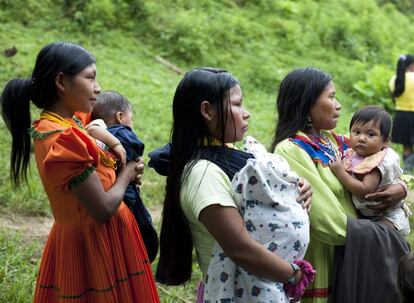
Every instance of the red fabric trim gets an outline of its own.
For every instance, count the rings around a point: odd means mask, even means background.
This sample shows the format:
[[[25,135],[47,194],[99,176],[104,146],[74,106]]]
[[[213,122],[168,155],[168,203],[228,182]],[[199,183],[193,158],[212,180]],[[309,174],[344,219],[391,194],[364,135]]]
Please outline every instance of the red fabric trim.
[[[324,298],[329,297],[329,296],[331,293],[331,289],[329,288],[320,288],[316,289],[311,289],[305,290],[305,292],[303,296],[303,298]]]
[[[307,137],[300,135],[294,135],[293,137],[294,139],[298,139],[306,143],[307,143],[312,146],[318,150],[320,150],[320,148],[317,144],[312,141]]]

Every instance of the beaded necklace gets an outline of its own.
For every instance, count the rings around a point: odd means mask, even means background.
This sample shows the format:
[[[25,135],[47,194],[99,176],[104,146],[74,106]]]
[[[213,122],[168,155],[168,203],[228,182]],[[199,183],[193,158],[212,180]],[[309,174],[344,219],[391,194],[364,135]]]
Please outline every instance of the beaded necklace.
[[[79,125],[78,123],[74,124],[55,113],[50,111],[42,111],[40,115],[40,119],[45,119],[56,123],[69,128],[74,127],[75,127],[85,132],[84,128]]]
[[[339,152],[333,145],[331,141],[327,138],[325,134],[321,133],[317,135],[308,134],[309,138],[310,137],[315,144],[317,144],[320,149],[324,155],[330,159],[331,161],[335,161],[337,159],[341,159],[340,153]]]
[[[43,119],[51,121],[66,127],[70,128],[74,127],[86,133],[86,131],[79,120],[78,120],[75,115],[73,119],[76,123],[72,123],[59,115],[53,112],[49,111],[43,111],[40,115],[40,119]],[[110,167],[116,170],[117,168],[116,161],[112,154],[103,150],[102,149],[98,147],[98,151],[100,158],[101,161],[105,166]]]

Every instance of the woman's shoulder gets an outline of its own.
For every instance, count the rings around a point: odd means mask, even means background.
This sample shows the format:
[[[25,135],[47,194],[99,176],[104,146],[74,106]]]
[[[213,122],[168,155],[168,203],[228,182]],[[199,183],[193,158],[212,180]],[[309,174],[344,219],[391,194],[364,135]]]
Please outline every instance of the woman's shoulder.
[[[29,134],[35,139],[35,145],[40,148],[36,148],[37,155],[45,158],[45,162],[51,161],[56,162],[60,162],[64,159],[70,160],[70,159],[78,161],[82,159],[98,159],[98,149],[95,140],[88,135],[85,130],[79,127],[70,127],[62,125],[46,119],[42,119],[34,122],[33,127],[29,130]]]
[[[197,219],[201,210],[205,207],[212,204],[218,204],[226,206],[235,206],[234,198],[231,183],[224,171],[220,169],[220,167],[210,161],[202,159],[192,163],[187,164],[188,174],[185,174],[181,190],[181,204],[184,209],[188,209],[184,212],[188,213],[189,208]]]
[[[226,174],[219,166],[208,160],[201,159],[188,164],[185,168],[182,187],[184,191],[192,191],[195,189],[199,190],[202,188],[208,191],[227,191],[231,186],[231,182]]]
[[[294,142],[294,139],[298,136],[305,135],[300,132],[297,132],[294,136],[294,137],[287,138],[278,143],[275,148],[275,152],[279,150],[291,149],[292,148],[297,148],[297,146]]]
[[[44,139],[54,134],[62,133],[67,128],[59,124],[45,119],[40,119],[42,120],[38,120],[34,121],[32,126],[28,131],[30,136],[35,139],[35,138],[40,139]]]
[[[209,177],[214,176],[212,175],[226,176],[225,172],[217,165],[214,163],[208,160],[204,159],[200,159],[198,160],[194,160],[194,162],[191,162],[187,164],[185,169],[188,170],[188,176],[199,179],[204,176]]]

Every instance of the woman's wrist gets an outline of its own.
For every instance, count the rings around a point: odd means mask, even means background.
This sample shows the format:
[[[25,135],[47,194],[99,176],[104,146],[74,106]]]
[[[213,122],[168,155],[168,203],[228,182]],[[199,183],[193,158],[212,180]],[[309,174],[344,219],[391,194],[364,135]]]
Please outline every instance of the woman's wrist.
[[[403,199],[407,197],[408,193],[408,187],[406,183],[403,181],[401,180],[396,183],[402,186],[401,187],[404,189],[405,194],[403,198]]]
[[[116,146],[121,145],[121,143],[118,139],[118,141],[111,145],[110,148],[110,149],[114,149]]]
[[[292,273],[288,280],[287,281],[288,284],[295,285],[300,282],[300,281],[302,278],[302,272],[300,267],[296,264],[292,262],[290,265],[292,269]]]

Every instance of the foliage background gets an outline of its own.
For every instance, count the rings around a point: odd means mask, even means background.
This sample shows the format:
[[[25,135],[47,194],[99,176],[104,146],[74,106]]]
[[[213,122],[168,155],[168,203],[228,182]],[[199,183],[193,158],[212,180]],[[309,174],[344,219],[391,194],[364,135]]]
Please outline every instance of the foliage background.
[[[337,131],[346,132],[350,114],[364,104],[378,104],[393,112],[387,84],[394,71],[399,54],[412,53],[414,30],[412,26],[414,6],[411,0],[301,0],[177,0],[173,1],[129,0],[0,0],[0,52],[15,45],[18,51],[14,57],[0,56],[0,87],[14,77],[30,77],[36,55],[44,44],[58,40],[67,40],[79,43],[92,51],[98,58],[98,79],[103,89],[113,89],[125,94],[134,105],[134,129],[145,143],[147,152],[168,142],[171,120],[171,102],[175,88],[181,77],[155,60],[155,56],[161,56],[186,71],[196,66],[218,66],[228,69],[241,80],[246,108],[251,112],[250,133],[267,145],[271,142],[275,119],[274,104],[280,80],[293,68],[315,65],[333,75],[338,97],[342,104],[342,117]],[[0,302],[30,302],[43,241],[30,239],[0,225],[0,287],[5,290],[0,295]],[[0,164],[4,172],[0,177],[0,212],[4,215],[15,213],[31,216],[52,216],[33,164],[29,188],[12,189],[8,178],[10,137],[1,119],[0,124]],[[162,202],[164,179],[147,169],[142,190],[144,199],[157,218]],[[193,301],[195,283],[200,278],[195,265],[194,279],[183,287],[166,287],[161,290],[162,302]],[[33,107],[33,119],[39,113]],[[22,243],[28,243],[25,249]]]

